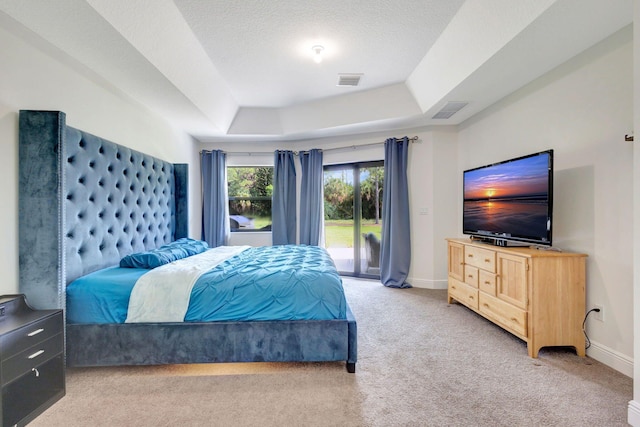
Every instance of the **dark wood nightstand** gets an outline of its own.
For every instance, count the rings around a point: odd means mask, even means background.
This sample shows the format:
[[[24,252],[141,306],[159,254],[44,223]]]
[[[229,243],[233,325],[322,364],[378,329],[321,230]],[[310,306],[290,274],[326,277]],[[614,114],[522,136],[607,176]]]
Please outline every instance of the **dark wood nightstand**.
[[[2,390],[2,404],[0,408],[0,414],[3,426],[25,425],[65,395],[64,334],[64,325],[62,310],[34,310],[27,303],[23,294],[0,296],[0,386]]]

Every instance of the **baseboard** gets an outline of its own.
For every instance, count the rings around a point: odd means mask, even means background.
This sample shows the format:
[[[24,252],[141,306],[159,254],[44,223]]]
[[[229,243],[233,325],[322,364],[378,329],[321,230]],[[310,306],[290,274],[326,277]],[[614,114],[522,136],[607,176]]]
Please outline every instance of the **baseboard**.
[[[629,402],[628,409],[628,417],[627,421],[631,426],[636,427],[640,427],[640,402],[633,400]]]
[[[616,370],[629,377],[633,378],[633,359],[616,351],[596,342],[591,341],[591,345],[587,350],[587,355],[592,358]]]
[[[407,280],[411,285],[417,288],[436,289],[447,289],[447,283],[448,285],[447,279],[441,280],[433,280],[421,279],[409,277]]]

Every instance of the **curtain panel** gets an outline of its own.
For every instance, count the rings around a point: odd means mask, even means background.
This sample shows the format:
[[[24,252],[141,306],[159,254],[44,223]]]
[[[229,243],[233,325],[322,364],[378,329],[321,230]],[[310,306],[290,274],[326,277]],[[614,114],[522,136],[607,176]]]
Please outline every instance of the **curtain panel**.
[[[210,247],[216,247],[228,244],[230,231],[228,203],[228,197],[226,167],[226,154],[220,150],[212,151],[201,151],[201,157],[202,201],[202,240],[206,241]]]
[[[297,223],[296,218],[296,174],[294,162],[294,153],[290,151],[276,150],[274,156],[274,170],[272,204],[272,244],[276,245],[295,244]]]
[[[409,139],[405,137],[401,139],[390,138],[385,141],[384,182],[382,217],[382,232],[380,262],[380,271],[381,281],[386,287],[405,288],[412,287],[407,281],[411,258],[410,231],[410,220],[407,169],[408,159]]]
[[[319,246],[324,218],[323,211],[323,179],[324,175],[323,170],[323,154],[321,150],[317,149],[313,149],[307,152],[299,152],[301,167],[300,218],[300,243],[303,244]]]

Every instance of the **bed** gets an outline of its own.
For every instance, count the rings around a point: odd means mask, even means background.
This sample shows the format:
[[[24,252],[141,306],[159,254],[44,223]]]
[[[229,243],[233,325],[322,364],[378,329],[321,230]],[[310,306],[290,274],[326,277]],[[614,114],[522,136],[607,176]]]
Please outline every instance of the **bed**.
[[[37,309],[63,308],[67,314],[67,286],[78,279],[115,266],[126,256],[156,249],[188,237],[188,165],[169,163],[68,126],[63,111],[23,111],[19,115],[19,255],[20,292],[25,294],[30,305]],[[92,366],[178,364],[187,363],[238,362],[345,361],[348,372],[355,372],[357,357],[357,323],[346,301],[344,313],[336,318],[302,319],[294,317],[273,320],[259,317],[254,319],[206,321],[101,322],[66,320],[66,364],[71,367]]]

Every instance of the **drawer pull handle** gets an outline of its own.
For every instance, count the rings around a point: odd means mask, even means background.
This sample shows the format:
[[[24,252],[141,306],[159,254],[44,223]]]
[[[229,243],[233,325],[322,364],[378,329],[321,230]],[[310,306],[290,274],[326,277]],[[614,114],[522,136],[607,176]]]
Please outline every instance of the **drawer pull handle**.
[[[45,352],[44,350],[40,350],[34,353],[29,356],[28,355],[28,359],[33,359],[39,356]]]
[[[469,278],[473,278],[473,275],[471,274],[468,275]]]
[[[515,318],[511,318],[511,321],[515,323],[519,323],[517,319]]]
[[[484,260],[486,263],[490,263],[490,259],[486,259]]]
[[[35,376],[38,377],[39,377],[40,374],[39,373],[38,369],[34,368],[32,368],[32,372],[35,372]]]
[[[32,337],[44,331],[43,327],[27,334],[27,336]]]
[[[492,283],[488,281],[485,281],[484,284],[489,285]]]
[[[467,255],[469,258],[473,258],[473,254],[469,254]]]
[[[483,306],[487,308],[491,308],[490,307],[487,303],[484,303]]]

